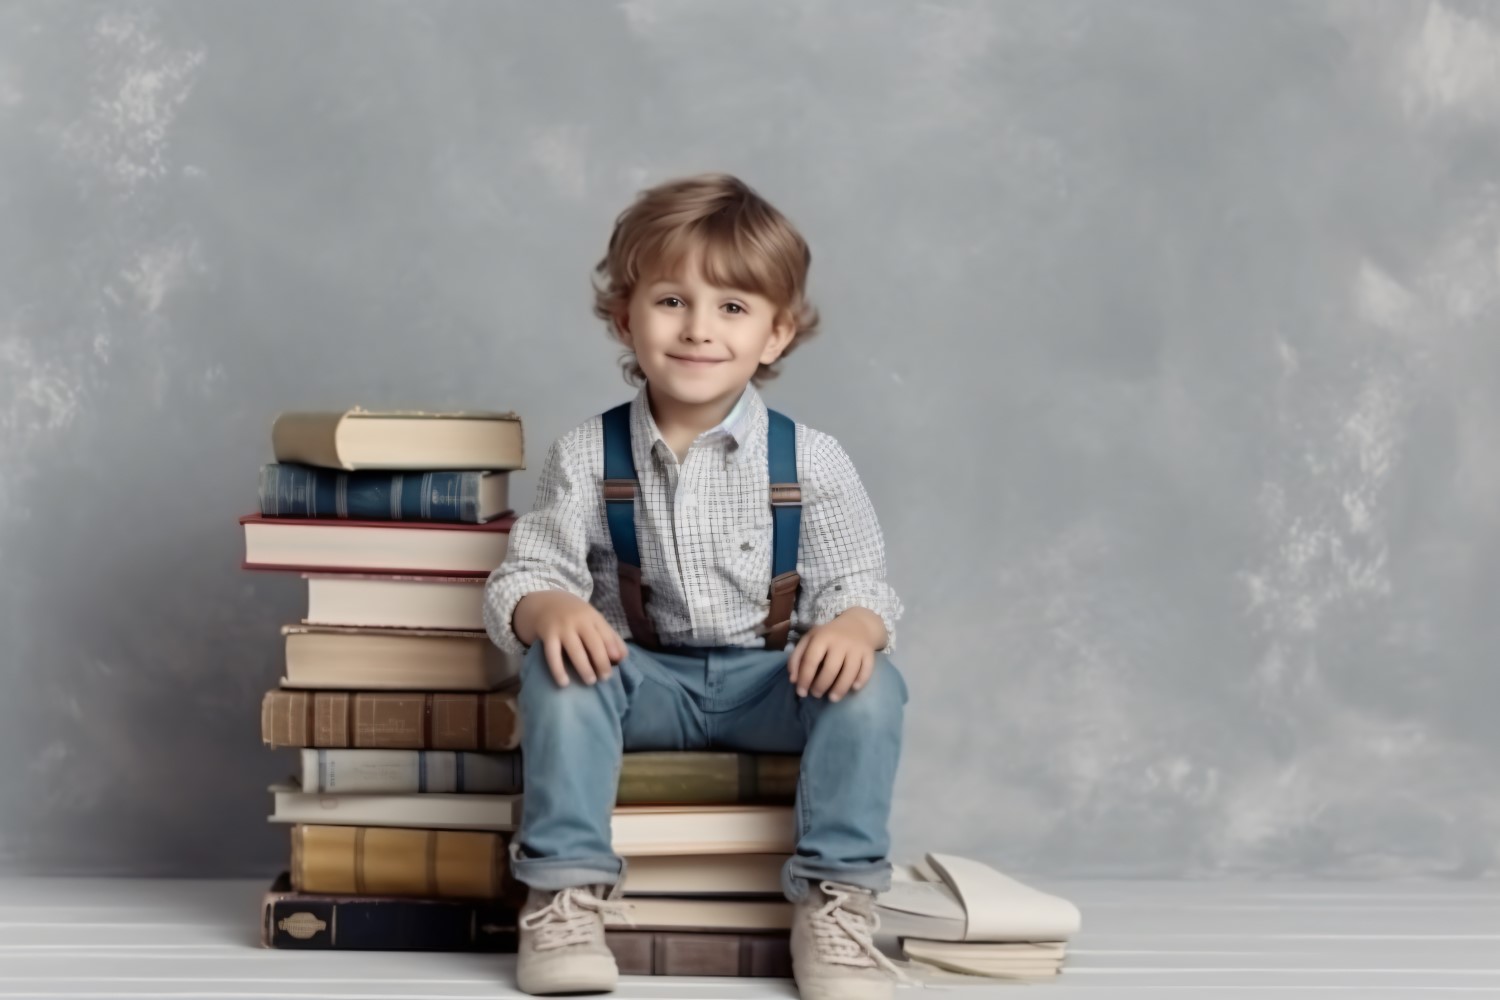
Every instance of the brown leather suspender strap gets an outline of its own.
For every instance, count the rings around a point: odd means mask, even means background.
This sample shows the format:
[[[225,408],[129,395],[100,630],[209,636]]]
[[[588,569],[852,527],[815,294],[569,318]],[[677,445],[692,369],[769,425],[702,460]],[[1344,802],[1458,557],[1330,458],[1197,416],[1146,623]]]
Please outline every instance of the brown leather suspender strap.
[[[795,570],[772,579],[769,591],[769,606],[764,628],[766,649],[780,650],[786,646],[792,622],[792,617],[800,584],[800,575]]]

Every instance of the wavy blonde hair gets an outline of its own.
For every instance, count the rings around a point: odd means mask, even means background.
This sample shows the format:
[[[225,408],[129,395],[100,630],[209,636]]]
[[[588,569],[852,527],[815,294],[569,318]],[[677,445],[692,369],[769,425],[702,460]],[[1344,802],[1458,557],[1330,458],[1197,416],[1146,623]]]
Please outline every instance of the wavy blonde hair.
[[[804,238],[782,214],[740,179],[725,173],[708,173],[672,180],[639,192],[634,202],[617,217],[606,255],[597,264],[591,282],[594,292],[593,313],[608,324],[608,335],[619,341],[618,319],[628,312],[629,301],[640,281],[675,272],[694,249],[700,251],[704,277],[710,283],[763,295],[777,306],[776,318],[789,317],[796,331],[780,357],[784,358],[818,331],[819,313],[805,295],[811,252]],[[639,387],[645,375],[629,350],[620,359],[626,381]],[[756,386],[779,375],[778,366],[761,364],[751,380]]]

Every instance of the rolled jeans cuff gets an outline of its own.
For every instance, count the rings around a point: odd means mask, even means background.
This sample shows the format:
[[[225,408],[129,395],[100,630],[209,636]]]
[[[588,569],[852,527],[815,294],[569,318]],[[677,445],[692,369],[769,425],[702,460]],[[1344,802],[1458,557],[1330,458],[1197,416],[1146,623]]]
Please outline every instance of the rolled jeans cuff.
[[[627,862],[624,858],[610,855],[565,859],[524,857],[518,842],[512,842],[508,849],[512,876],[518,881],[532,888],[547,891],[554,891],[575,886],[604,885],[611,887],[607,898],[616,899],[622,895]]]
[[[812,859],[793,855],[783,866],[781,880],[784,896],[793,903],[805,897],[812,885],[826,881],[850,885],[878,894],[890,890],[893,868],[887,859],[862,865],[829,866]]]

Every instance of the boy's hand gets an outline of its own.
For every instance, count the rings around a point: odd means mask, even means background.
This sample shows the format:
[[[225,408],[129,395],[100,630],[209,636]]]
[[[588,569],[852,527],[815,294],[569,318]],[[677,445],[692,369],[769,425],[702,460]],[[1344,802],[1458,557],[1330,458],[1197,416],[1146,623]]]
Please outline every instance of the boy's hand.
[[[599,611],[589,603],[568,592],[549,590],[527,594],[516,606],[512,622],[517,638],[527,645],[541,640],[552,677],[561,688],[570,683],[565,663],[570,662],[581,679],[589,685],[610,679],[614,664],[624,659],[627,651],[624,642]]]
[[[838,702],[850,689],[858,691],[866,684],[873,671],[875,650],[885,645],[885,626],[878,616],[865,608],[852,608],[823,625],[815,626],[802,636],[788,659],[789,680],[797,686],[799,698],[811,692],[816,698],[827,694],[831,702]]]

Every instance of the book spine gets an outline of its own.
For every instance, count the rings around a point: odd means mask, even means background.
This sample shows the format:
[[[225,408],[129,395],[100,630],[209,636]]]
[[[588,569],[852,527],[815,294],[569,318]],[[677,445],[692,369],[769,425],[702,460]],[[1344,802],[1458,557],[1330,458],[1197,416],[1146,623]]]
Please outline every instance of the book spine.
[[[785,933],[767,934],[743,934],[712,932],[658,932],[609,929],[606,933],[606,944],[614,953],[621,975],[792,978],[789,935]]]
[[[415,828],[298,824],[291,827],[292,861],[290,876],[292,889],[304,893],[432,898],[499,899],[506,896],[508,834],[486,831],[419,829]]]
[[[351,749],[355,748],[476,751],[514,751],[520,746],[520,723],[514,691],[482,692],[364,692],[299,690],[282,688],[269,690],[263,698],[261,724],[263,743],[275,747]]]
[[[518,947],[517,910],[507,902],[494,900],[414,899],[302,893],[268,894],[263,904],[262,945],[282,950],[416,951],[514,953]],[[604,937],[624,975],[792,978],[789,938],[787,934],[737,934],[702,932],[653,932],[609,929]]]
[[[274,949],[321,950],[459,951],[513,953],[517,948],[516,910],[506,903],[492,900],[425,900],[359,896],[269,893],[263,904],[262,945]]]
[[[303,749],[301,787],[306,792],[331,793],[490,793],[513,794],[521,791],[521,759],[517,752],[495,754],[459,751],[349,749]]]
[[[626,753],[622,758],[617,803],[623,805],[650,804],[788,804],[794,800],[801,759],[794,755],[765,755],[745,753],[661,752]]]
[[[337,439],[339,426],[345,417],[344,413],[281,413],[274,420],[272,430],[272,451],[278,463],[303,464],[318,467],[338,469],[344,468],[348,465],[338,454]]]
[[[399,521],[406,520],[478,523],[481,473],[472,471],[402,472],[369,471],[345,472],[294,464],[269,464],[262,467],[259,480],[259,503],[262,516]]]

